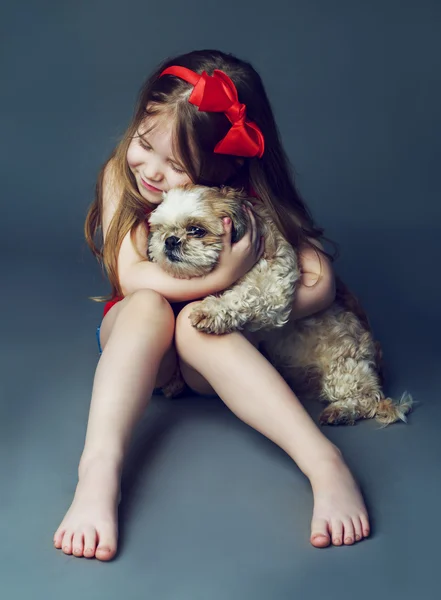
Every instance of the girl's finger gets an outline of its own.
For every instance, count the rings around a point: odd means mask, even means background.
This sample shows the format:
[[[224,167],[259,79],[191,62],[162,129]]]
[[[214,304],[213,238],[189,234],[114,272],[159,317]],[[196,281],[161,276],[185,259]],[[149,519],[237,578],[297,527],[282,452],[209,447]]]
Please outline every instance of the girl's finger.
[[[224,237],[224,245],[228,245],[231,246],[231,240],[232,232],[231,219],[227,217],[225,217],[224,219],[223,217]]]

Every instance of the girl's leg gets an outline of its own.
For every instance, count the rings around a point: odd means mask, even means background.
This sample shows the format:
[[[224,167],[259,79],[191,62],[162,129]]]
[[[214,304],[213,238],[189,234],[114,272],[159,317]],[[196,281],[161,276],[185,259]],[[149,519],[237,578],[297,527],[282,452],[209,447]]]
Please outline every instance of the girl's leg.
[[[155,385],[164,385],[173,372],[177,361],[173,343],[175,320],[171,305],[157,293],[146,289],[132,294],[117,304],[106,314],[101,327],[101,343],[103,350],[95,374],[85,444],[78,469],[79,479],[73,502],[54,536],[54,543],[57,548],[62,548],[65,553],[108,560],[116,554],[117,536],[117,508],[120,486],[121,468],[134,426],[142,414],[150,398]]]
[[[202,376],[237,416],[280,446],[288,453],[311,482],[314,496],[314,511],[312,520],[311,543],[318,547],[328,546],[331,542],[336,545],[351,544],[369,534],[369,522],[362,496],[340,452],[320,431],[290,388],[274,368],[242,334],[236,333],[219,336],[203,334],[192,327],[188,317],[194,303],[190,303],[182,310],[176,319],[175,342],[184,377],[190,386],[195,370]]]

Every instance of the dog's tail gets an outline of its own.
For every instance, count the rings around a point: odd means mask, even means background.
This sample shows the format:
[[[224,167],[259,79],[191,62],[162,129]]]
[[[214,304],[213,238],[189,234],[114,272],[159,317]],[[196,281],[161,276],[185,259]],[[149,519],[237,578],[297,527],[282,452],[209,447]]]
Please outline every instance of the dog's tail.
[[[406,391],[402,395],[401,399],[397,402],[390,398],[383,398],[376,403],[375,419],[385,427],[390,424],[400,420],[407,423],[407,418],[406,416],[412,409],[415,404],[415,401],[411,395]]]

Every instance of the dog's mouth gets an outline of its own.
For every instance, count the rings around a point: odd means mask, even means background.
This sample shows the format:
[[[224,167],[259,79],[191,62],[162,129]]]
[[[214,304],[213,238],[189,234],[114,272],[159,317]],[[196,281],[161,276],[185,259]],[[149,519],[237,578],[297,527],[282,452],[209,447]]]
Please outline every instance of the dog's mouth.
[[[165,240],[164,245],[164,254],[166,258],[172,262],[182,262],[182,253],[181,240],[176,236],[170,236]]]
[[[165,256],[169,261],[174,262],[182,262],[182,258],[180,254],[176,253],[176,251],[172,250],[165,250]]]

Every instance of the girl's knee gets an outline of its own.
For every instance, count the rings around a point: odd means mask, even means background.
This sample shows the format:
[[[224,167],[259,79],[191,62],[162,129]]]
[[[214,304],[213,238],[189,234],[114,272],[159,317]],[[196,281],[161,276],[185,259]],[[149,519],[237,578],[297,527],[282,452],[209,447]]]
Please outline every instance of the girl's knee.
[[[145,311],[149,316],[154,315],[156,319],[160,315],[166,318],[168,317],[174,321],[174,314],[169,302],[159,293],[150,289],[141,289],[134,292],[126,297],[127,305],[131,307],[131,310],[135,310],[141,312]]]
[[[103,350],[114,328],[115,324],[122,320],[126,325],[142,332],[146,326],[150,328],[153,322],[158,327],[154,328],[158,335],[162,336],[166,343],[171,343],[173,336],[175,323],[175,319],[173,311],[168,301],[159,294],[153,290],[146,289],[142,289],[125,296],[123,300],[114,305],[108,312],[101,323],[99,338],[101,350]]]
[[[125,310],[130,314],[130,319],[140,330],[147,326],[151,331],[152,325],[157,335],[161,336],[161,339],[169,343],[173,340],[175,325],[175,316],[172,308],[168,301],[160,294],[153,290],[147,289],[141,289],[126,297],[127,303]]]
[[[178,355],[187,360],[189,355],[193,353],[196,345],[200,342],[205,343],[208,336],[212,340],[223,338],[224,341],[229,338],[234,339],[237,335],[241,335],[247,339],[254,347],[258,348],[260,341],[260,331],[255,333],[239,331],[235,333],[227,334],[219,336],[214,334],[208,334],[200,331],[191,324],[189,317],[193,309],[199,302],[197,301],[188,304],[181,310],[176,318],[175,327],[175,344]]]
[[[192,325],[190,321],[189,316],[193,308],[199,302],[192,302],[184,306],[184,307],[176,317],[175,330],[175,341],[178,354],[184,353],[192,348],[200,335],[207,335],[197,331]]]

